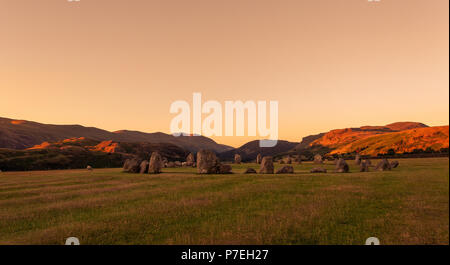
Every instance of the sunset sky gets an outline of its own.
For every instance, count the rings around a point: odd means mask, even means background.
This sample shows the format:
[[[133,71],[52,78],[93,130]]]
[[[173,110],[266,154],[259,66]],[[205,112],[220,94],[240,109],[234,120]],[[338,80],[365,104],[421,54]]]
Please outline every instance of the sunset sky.
[[[169,113],[170,104],[176,100],[192,101],[192,92],[201,92],[204,100],[255,100],[279,100],[279,138],[298,142],[305,136],[339,128],[386,124],[398,121],[416,121],[431,125],[449,125],[449,0],[382,0],[376,3],[365,0],[152,0],[81,0],[75,3],[64,0],[0,0],[0,117],[31,120],[44,123],[93,126],[112,131],[123,129],[169,133],[170,121],[175,115]],[[244,137],[213,137],[217,142],[238,146],[254,138]]]

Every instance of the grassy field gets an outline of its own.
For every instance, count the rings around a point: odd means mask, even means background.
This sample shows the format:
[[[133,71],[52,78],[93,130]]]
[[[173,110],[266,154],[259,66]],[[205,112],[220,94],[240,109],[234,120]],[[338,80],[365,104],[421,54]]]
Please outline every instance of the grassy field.
[[[311,162],[295,166],[296,174],[279,175],[239,174],[249,166],[256,168],[256,164],[233,165],[234,175],[198,175],[190,168],[164,169],[164,173],[159,175],[145,175],[122,173],[120,169],[68,170],[0,173],[0,244],[64,244],[66,237],[79,237],[81,244],[353,244],[362,245],[368,237],[378,237],[382,244],[449,244],[449,158],[429,158],[425,159],[400,159],[400,166],[394,171],[359,173],[353,161],[349,162],[351,174],[310,174],[309,170],[314,166]],[[329,162],[325,166],[331,170],[334,166]]]

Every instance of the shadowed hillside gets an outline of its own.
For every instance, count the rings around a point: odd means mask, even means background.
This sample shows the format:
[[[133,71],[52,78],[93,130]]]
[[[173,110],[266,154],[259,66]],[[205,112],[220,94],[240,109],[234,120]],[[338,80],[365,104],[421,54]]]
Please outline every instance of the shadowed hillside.
[[[222,152],[232,149],[232,147],[219,144],[209,138],[202,136],[185,136],[175,137],[171,135],[159,132],[153,133],[147,133],[135,131],[122,130],[115,132],[111,132],[93,127],[86,127],[79,125],[59,125],[43,124],[35,122],[19,120],[14,120],[6,118],[0,118],[0,148],[25,149],[46,142],[54,142],[76,137],[83,137],[94,140],[100,141],[111,140],[117,142],[124,142],[135,143],[139,142],[156,143],[170,143],[191,151],[197,151],[203,148],[214,150],[216,152]]]
[[[219,154],[219,157],[223,160],[233,161],[235,154],[240,154],[243,161],[248,161],[255,160],[259,152],[263,156],[274,156],[278,154],[286,152],[290,150],[295,147],[299,143],[280,140],[278,140],[276,147],[259,147],[259,140],[255,140],[250,142],[249,142],[236,149],[224,152]]]

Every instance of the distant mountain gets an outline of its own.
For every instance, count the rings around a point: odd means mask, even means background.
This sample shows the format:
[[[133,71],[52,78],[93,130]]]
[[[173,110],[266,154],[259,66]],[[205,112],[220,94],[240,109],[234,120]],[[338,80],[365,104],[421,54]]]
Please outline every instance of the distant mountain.
[[[221,153],[218,155],[221,160],[231,161],[234,160],[234,155],[237,154],[241,155],[242,161],[248,161],[255,160],[259,152],[263,156],[272,156],[289,151],[295,147],[299,142],[291,142],[282,140],[278,140],[277,145],[273,147],[259,147],[259,140],[255,140],[247,143],[238,148]]]
[[[94,140],[101,141],[105,141],[109,140],[117,142],[121,142],[136,143],[140,142],[157,143],[170,143],[190,151],[195,152],[203,148],[212,150],[216,152],[223,152],[234,148],[217,143],[211,139],[203,136],[185,136],[175,137],[171,135],[159,132],[153,133],[147,133],[136,131],[120,130],[122,131],[111,132],[93,127],[86,127],[79,125],[59,125],[43,124],[30,121],[7,119],[9,118],[0,118],[0,148],[25,149],[46,142],[52,142],[61,141],[65,139],[83,137]]]
[[[222,160],[233,160],[234,154],[239,153],[244,161],[254,160],[258,154],[275,156],[288,153],[299,153],[311,158],[316,153],[325,154],[331,154],[360,152],[364,154],[375,155],[388,152],[391,148],[397,152],[410,152],[415,149],[425,149],[430,148],[437,151],[442,148],[448,148],[448,126],[430,127],[422,123],[414,122],[398,122],[382,126],[364,126],[356,128],[335,129],[331,131],[304,137],[300,143],[279,140],[275,147],[267,148],[260,148],[258,140],[249,142],[240,147],[235,149],[229,146],[219,144],[209,138],[202,136],[185,136],[175,137],[171,135],[159,132],[153,133],[146,133],[137,131],[123,130],[111,132],[93,127],[86,127],[79,125],[57,125],[45,124],[29,121],[0,118],[0,148],[19,149],[47,149],[52,147],[52,143],[63,141],[68,141],[72,138],[84,137],[86,141],[96,141],[97,151],[110,153],[121,153],[120,148],[127,147],[126,143],[154,144],[160,144],[166,148],[173,145],[185,151],[196,152],[201,149],[209,149],[215,151]],[[106,150],[115,150],[110,152]]]
[[[324,134],[319,138],[315,140],[309,144],[310,146],[317,145],[323,146],[334,149],[352,142],[358,140],[372,136],[382,134],[400,131],[404,129],[420,128],[429,127],[421,123],[405,122],[399,122],[383,126],[365,126],[358,128],[352,128],[338,129],[332,130]]]
[[[311,143],[318,139],[319,139],[325,135],[325,133],[319,133],[321,134],[312,135],[304,137],[303,137],[301,142],[297,145],[296,145],[295,149],[300,150],[304,149],[308,149],[309,148]]]
[[[168,143],[149,143],[145,142],[139,143],[115,142],[111,140],[101,142],[83,137],[78,138],[72,138],[50,143],[48,142],[44,142],[27,149],[25,150],[64,150],[81,151],[83,148],[85,151],[106,153],[113,154],[120,154],[126,156],[136,156],[142,159],[149,159],[153,151],[157,151],[164,157],[171,161],[184,161],[189,153],[189,151],[175,145]]]
[[[414,122],[398,122],[394,123],[386,125],[387,128],[389,128],[394,131],[401,131],[413,129],[418,128],[422,128],[429,127],[429,126],[422,123]]]
[[[369,155],[376,155],[380,153],[386,153],[391,149],[398,153],[410,152],[415,149],[423,149],[430,148],[437,151],[441,148],[448,148],[448,126],[434,127],[429,127],[423,123],[411,122],[398,122],[382,126],[364,126],[357,128],[334,129],[328,132],[310,136],[303,138],[302,142],[293,149],[297,152],[302,153],[340,154],[345,153],[359,152]]]
[[[339,147],[330,152],[330,154],[347,153],[358,152],[363,155],[376,155],[380,153],[384,154],[389,152],[390,150],[396,153],[410,153],[416,150],[426,150],[429,148],[435,151],[438,151],[442,148],[449,148],[449,126],[437,126],[435,127],[429,127],[404,130],[398,132],[394,132],[363,138]]]

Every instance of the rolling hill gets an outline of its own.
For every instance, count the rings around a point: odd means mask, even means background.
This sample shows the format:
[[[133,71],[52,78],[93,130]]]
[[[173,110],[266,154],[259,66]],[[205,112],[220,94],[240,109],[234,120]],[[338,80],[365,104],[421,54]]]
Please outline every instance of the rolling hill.
[[[29,121],[0,118],[0,148],[19,149],[49,149],[54,147],[56,142],[70,141],[70,139],[84,137],[85,141],[95,141],[96,150],[89,150],[110,153],[121,153],[122,148],[128,143],[136,143],[161,144],[166,147],[173,145],[186,151],[195,152],[201,149],[209,149],[215,151],[222,160],[233,160],[234,154],[239,153],[244,161],[254,160],[258,153],[274,156],[285,153],[299,153],[311,158],[316,153],[325,154],[341,154],[359,152],[363,154],[376,156],[393,150],[397,153],[411,152],[417,149],[430,149],[438,151],[442,148],[448,148],[448,126],[430,127],[422,123],[414,122],[397,122],[382,126],[364,126],[356,128],[335,129],[331,131],[304,137],[300,143],[279,140],[277,146],[270,148],[260,148],[257,140],[249,142],[237,148],[219,144],[209,138],[201,136],[184,136],[176,137],[161,132],[149,133],[127,130],[123,130],[112,132],[93,127],[86,127],[79,125],[57,125],[45,124]]]
[[[408,153],[413,152],[416,150],[426,150],[429,148],[438,152],[442,148],[449,148],[449,126],[438,126],[436,127],[429,127],[412,129],[389,133],[363,138],[339,147],[330,152],[330,154],[334,154],[358,152],[363,155],[369,155],[386,154],[390,149],[396,153]]]
[[[218,155],[220,159],[230,161],[234,160],[234,155],[237,154],[241,155],[242,161],[248,161],[255,160],[259,152],[263,156],[274,156],[278,154],[286,152],[290,150],[295,147],[299,143],[295,142],[291,142],[282,140],[278,140],[277,145],[273,147],[263,147],[263,148],[259,146],[259,140],[255,140],[247,143],[238,148],[221,153]]]
[[[430,127],[422,123],[414,122],[397,122],[383,126],[364,126],[357,128],[353,128],[335,129],[325,133],[304,137],[301,143],[295,147],[295,151],[301,153],[342,154],[346,153],[359,152],[365,155],[375,155],[386,153],[391,149],[397,153],[402,153],[411,152],[417,149],[425,150],[429,148],[438,152],[442,148],[448,148],[448,126]]]
[[[359,128],[355,128],[335,129],[328,132],[324,134],[320,137],[310,143],[310,146],[319,145],[334,149],[345,145],[357,140],[359,140],[376,135],[400,131],[409,129],[418,128],[424,128],[429,126],[421,123],[407,122],[396,122],[398,123],[389,124],[385,126],[364,126]]]
[[[175,137],[171,135],[159,132],[153,133],[147,133],[136,131],[123,130],[112,132],[93,127],[86,127],[79,125],[60,125],[44,124],[30,121],[9,119],[10,118],[0,118],[0,148],[21,149],[25,149],[46,142],[52,142],[61,141],[65,139],[84,137],[88,139],[99,141],[109,141],[135,143],[143,142],[152,143],[170,143],[190,151],[195,152],[203,148],[210,149],[216,152],[222,152],[233,149],[232,147],[216,143],[212,139],[202,136],[185,136]]]
[[[86,168],[87,164],[95,168],[110,167],[122,167],[124,159],[133,156],[148,160],[152,152],[157,151],[164,157],[171,161],[184,161],[189,152],[182,148],[172,144],[166,143],[125,143],[109,141],[99,141],[82,137],[78,138],[71,138],[56,142],[45,142],[27,149],[21,150],[0,148],[0,170],[4,171],[62,169]]]

